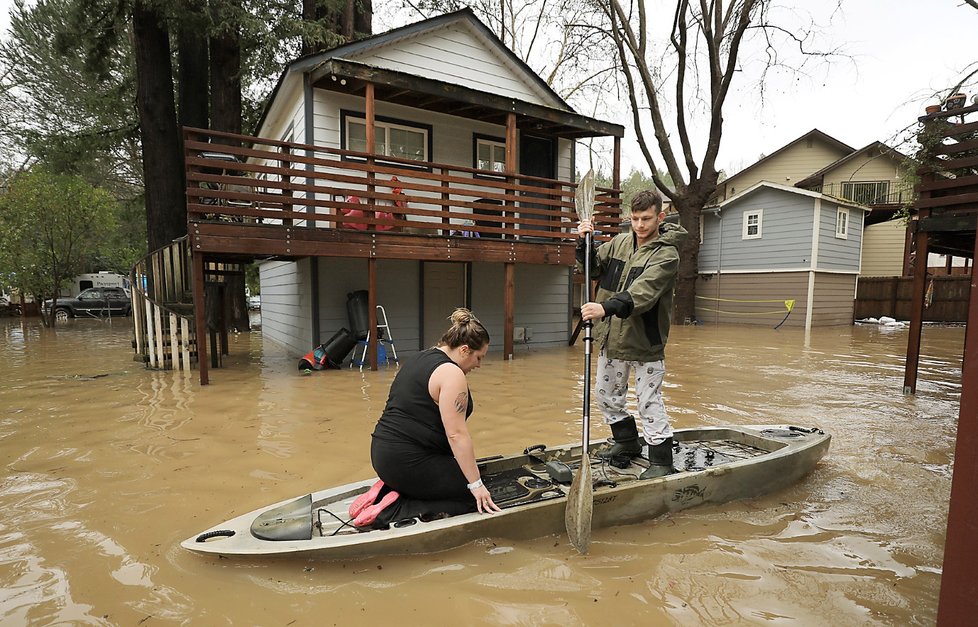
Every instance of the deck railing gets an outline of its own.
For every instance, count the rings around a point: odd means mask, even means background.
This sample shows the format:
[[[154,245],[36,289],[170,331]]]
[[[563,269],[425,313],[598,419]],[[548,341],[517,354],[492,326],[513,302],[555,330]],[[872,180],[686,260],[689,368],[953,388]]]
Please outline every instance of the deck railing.
[[[408,159],[189,128],[184,128],[184,144],[187,173],[187,207],[189,220],[248,222],[295,227],[355,229],[360,231],[410,233],[562,243],[576,239],[575,183],[519,174],[506,174],[456,165]],[[620,219],[618,191],[599,187],[594,215],[597,228],[604,233],[618,232]]]
[[[189,256],[187,237],[183,237],[141,259],[133,268],[130,275],[133,305],[134,347],[137,360],[142,360],[149,368],[190,370],[197,361],[196,333],[194,327]]]
[[[912,202],[915,197],[913,190],[896,182],[886,181],[875,181],[877,182],[847,183],[831,183],[813,187],[812,190],[837,198],[843,199],[870,207],[885,205],[896,205],[903,206]]]

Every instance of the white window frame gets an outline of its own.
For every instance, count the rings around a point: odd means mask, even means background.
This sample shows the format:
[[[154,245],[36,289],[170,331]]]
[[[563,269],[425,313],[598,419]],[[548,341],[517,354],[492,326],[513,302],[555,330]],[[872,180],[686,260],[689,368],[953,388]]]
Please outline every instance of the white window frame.
[[[505,142],[482,136],[474,136],[475,142],[474,150],[475,150],[473,167],[490,171],[502,178],[504,177],[506,164],[505,157],[506,146]],[[489,165],[499,167],[482,168],[479,158],[479,149],[483,146],[488,146],[493,157]],[[497,150],[502,150],[502,161],[497,161],[495,158]],[[489,177],[490,175],[479,174],[480,177]]]
[[[382,155],[391,156],[391,147],[390,134],[391,130],[402,130],[407,132],[419,134],[422,138],[423,153],[419,158],[400,156],[399,158],[408,159],[419,162],[419,167],[427,167],[427,163],[431,161],[430,149],[431,139],[431,131],[430,127],[390,121],[385,119],[375,118],[374,124],[375,130],[375,142],[382,145],[383,149]],[[351,124],[357,124],[366,127],[366,116],[360,116],[352,112],[345,112],[343,119],[345,126],[343,135],[344,139],[343,149],[350,150]],[[359,156],[346,158],[360,160]]]
[[[746,210],[743,215],[742,239],[746,240],[751,239],[758,239],[762,238],[762,223],[763,209]],[[756,226],[756,233],[750,233],[750,227]],[[751,218],[756,216],[756,224],[751,224]]]
[[[838,207],[837,214],[835,237],[839,239],[848,239],[850,212],[849,208]]]

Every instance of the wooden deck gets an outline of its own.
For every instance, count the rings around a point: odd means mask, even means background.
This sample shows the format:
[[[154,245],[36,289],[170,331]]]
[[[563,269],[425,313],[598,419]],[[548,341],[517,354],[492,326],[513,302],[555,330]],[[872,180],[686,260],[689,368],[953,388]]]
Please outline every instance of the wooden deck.
[[[307,256],[468,261],[573,265],[576,239],[575,183],[518,174],[503,174],[454,165],[413,160],[185,128],[185,157],[187,169],[187,209],[192,250],[207,255],[295,258]],[[606,237],[618,232],[620,220],[618,191],[599,188],[594,222]]]
[[[504,353],[512,356],[515,264],[575,265],[576,234],[575,182],[525,175],[516,171],[516,129],[514,116],[508,115],[506,172],[498,172],[462,166],[188,128],[184,130],[184,145],[189,247],[193,258],[194,328],[205,328],[203,289],[206,269],[216,264],[246,262],[259,259],[358,258],[368,261],[369,329],[375,326],[377,259],[498,263],[504,268]],[[601,241],[620,231],[620,191],[598,187],[592,216]],[[198,342],[201,383],[207,384],[207,344]],[[375,352],[371,346],[371,367],[376,369]],[[611,176],[618,181],[617,164]]]

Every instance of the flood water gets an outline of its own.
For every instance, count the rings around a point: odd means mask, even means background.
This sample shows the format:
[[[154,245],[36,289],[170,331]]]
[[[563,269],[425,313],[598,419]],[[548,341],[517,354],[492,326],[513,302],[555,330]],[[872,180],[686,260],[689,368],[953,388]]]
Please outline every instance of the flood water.
[[[590,555],[580,557],[563,534],[519,542],[490,537],[442,553],[348,561],[289,559],[243,561],[201,557],[179,548],[179,541],[234,516],[315,489],[370,477],[369,435],[384,404],[394,370],[297,373],[296,360],[255,332],[233,336],[228,368],[211,371],[211,386],[200,387],[193,373],[147,371],[131,359],[129,320],[75,320],[52,332],[33,320],[0,319],[0,624],[193,625],[741,625],[745,624],[932,625],[936,617],[960,386],[963,328],[925,328],[918,395],[901,394],[907,331],[858,326],[812,331],[703,326],[674,328],[667,355],[666,400],[675,426],[782,423],[821,427],[833,435],[832,448],[813,474],[789,489],[755,500],[691,509],[641,524],[593,531]],[[512,363],[493,353],[469,379],[477,410],[469,421],[479,456],[516,452],[535,443],[561,444],[580,440],[583,352],[580,342],[574,348],[532,349],[520,345]],[[607,437],[607,428],[596,425],[592,437]]]

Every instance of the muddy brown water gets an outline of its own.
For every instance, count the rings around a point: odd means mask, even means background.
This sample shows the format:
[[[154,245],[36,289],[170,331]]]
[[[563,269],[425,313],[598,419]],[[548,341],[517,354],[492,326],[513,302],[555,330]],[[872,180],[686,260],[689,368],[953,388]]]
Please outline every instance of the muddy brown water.
[[[197,556],[179,548],[180,541],[230,517],[313,489],[369,477],[368,437],[384,403],[393,372],[326,371],[299,377],[294,358],[256,332],[233,336],[228,368],[212,371],[212,386],[199,387],[195,374],[147,371],[131,360],[129,321],[76,320],[54,331],[6,317],[0,327],[0,623],[96,625],[440,625],[730,625],[787,623],[805,625],[929,625],[935,623],[958,406],[964,328],[925,328],[918,395],[901,394],[907,331],[861,326],[803,331],[704,326],[674,328],[667,357],[666,401],[676,427],[725,424],[790,423],[819,426],[834,434],[831,450],[813,474],[791,488],[758,499],[689,510],[641,524],[593,531],[590,556],[579,556],[563,534],[519,542],[491,537],[436,554],[338,561],[299,558],[239,561]],[[536,443],[560,444],[580,439],[583,356],[580,344],[575,348],[519,349],[510,363],[494,353],[469,377],[477,409],[470,422],[479,456],[514,452]],[[606,437],[608,429],[598,424],[591,437]]]

